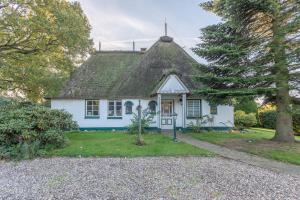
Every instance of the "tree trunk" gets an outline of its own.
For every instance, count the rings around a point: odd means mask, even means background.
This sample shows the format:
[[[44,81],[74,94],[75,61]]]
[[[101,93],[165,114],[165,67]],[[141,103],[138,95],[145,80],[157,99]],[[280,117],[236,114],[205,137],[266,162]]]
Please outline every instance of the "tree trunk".
[[[292,115],[290,105],[291,107],[291,99],[289,93],[289,77],[288,64],[285,49],[284,38],[285,40],[285,35],[280,25],[280,21],[279,14],[275,14],[273,22],[273,42],[271,47],[273,52],[274,58],[274,70],[275,80],[277,92],[276,97],[277,111],[276,132],[273,140],[283,142],[293,142],[295,141],[292,123]]]

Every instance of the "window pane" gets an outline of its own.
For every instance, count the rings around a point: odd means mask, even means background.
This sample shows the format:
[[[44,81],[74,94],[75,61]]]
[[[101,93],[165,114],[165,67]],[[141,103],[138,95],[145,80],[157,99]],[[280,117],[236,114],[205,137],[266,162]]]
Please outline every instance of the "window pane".
[[[113,110],[109,110],[108,113],[109,116],[114,116],[114,110],[112,109]]]
[[[118,105],[118,104],[117,102],[116,110],[116,114],[117,116],[121,116],[122,114],[122,105]]]
[[[156,101],[150,101],[148,105],[149,109],[149,110],[151,113],[155,113],[156,111],[156,105],[157,105]]]
[[[94,105],[97,106],[99,106],[99,101],[94,101]]]
[[[87,111],[91,111],[92,110],[92,106],[87,105],[89,106],[87,106]]]
[[[86,116],[99,116],[99,100],[86,100]]]
[[[122,111],[121,110],[117,110],[116,115],[117,116],[122,116]]]
[[[115,105],[114,101],[109,101],[109,105],[108,116],[114,116],[114,114],[115,110],[114,112],[115,108],[114,105]]]
[[[217,105],[215,104],[211,104],[210,107],[210,114],[217,114]]]
[[[132,114],[132,105],[127,105],[125,108],[125,113],[128,114]]]
[[[94,110],[93,113],[94,116],[98,116],[99,114],[98,110]]]
[[[188,100],[187,103],[187,116],[190,117],[200,117],[201,115],[201,100]]]

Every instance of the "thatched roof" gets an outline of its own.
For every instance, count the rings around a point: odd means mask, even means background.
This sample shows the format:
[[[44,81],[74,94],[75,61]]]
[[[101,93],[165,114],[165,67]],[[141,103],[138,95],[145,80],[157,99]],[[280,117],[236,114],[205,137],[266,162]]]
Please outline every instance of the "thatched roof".
[[[176,74],[188,88],[191,91],[197,87],[199,87],[199,84],[194,82],[191,76],[196,73],[193,65],[197,62],[192,58],[178,45],[169,36],[163,36],[146,52],[114,51],[101,51],[96,53],[89,58],[72,76],[58,96],[52,98],[69,99],[82,99],[105,98],[146,98],[156,93],[156,90],[167,76],[170,74]]]

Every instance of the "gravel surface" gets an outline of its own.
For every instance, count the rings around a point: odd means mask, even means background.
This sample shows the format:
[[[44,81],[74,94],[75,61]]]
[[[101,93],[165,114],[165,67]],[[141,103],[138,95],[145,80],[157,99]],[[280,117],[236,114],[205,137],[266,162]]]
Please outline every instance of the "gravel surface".
[[[0,162],[0,199],[76,199],[189,199],[275,199],[300,199],[300,176],[292,176],[284,174],[280,174],[260,168],[251,166],[243,163],[218,157],[211,158],[209,157],[148,157],[146,158],[63,158],[39,159],[30,161],[14,162]]]

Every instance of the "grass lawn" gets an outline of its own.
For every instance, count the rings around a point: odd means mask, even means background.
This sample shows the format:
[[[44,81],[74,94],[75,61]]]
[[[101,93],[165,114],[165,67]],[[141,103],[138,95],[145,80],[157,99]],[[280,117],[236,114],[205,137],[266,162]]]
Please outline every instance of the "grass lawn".
[[[208,156],[213,156],[214,154],[205,150],[197,148],[187,144],[181,142],[175,143],[169,138],[163,135],[159,134],[148,134],[142,135],[147,145],[143,146],[138,146],[133,143],[135,143],[136,135],[131,135],[124,133],[100,132],[71,132],[66,134],[69,139],[70,143],[65,148],[53,150],[46,153],[50,156],[80,156],[85,157],[92,156],[115,157],[124,157],[147,156],[183,156],[187,155]]]
[[[250,132],[244,133],[235,133],[217,132],[195,133],[191,133],[190,135],[195,138],[201,140],[206,141],[224,146],[238,150],[247,152],[268,158],[300,165],[300,142],[292,144],[286,143],[280,143],[268,140],[274,137],[275,131],[270,129],[254,128],[247,130]],[[300,141],[300,137],[296,135],[295,139]]]

